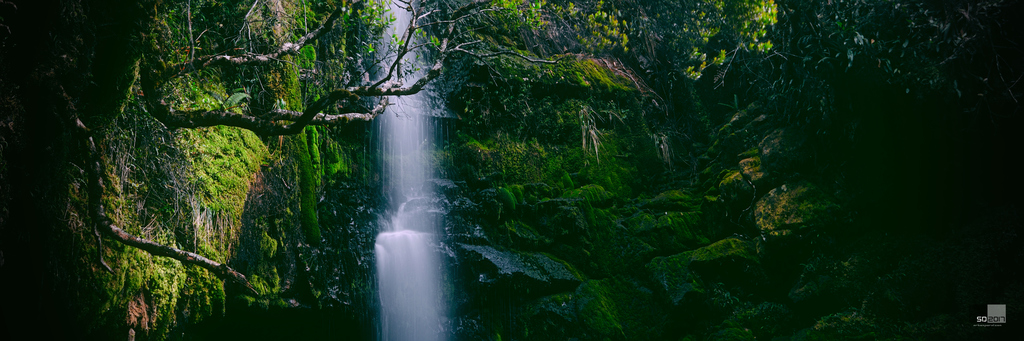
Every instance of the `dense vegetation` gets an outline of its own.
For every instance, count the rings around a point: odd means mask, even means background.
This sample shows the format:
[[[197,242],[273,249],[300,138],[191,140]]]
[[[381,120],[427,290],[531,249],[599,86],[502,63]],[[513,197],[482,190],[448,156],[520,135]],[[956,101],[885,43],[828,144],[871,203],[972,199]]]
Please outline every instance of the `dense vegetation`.
[[[423,84],[444,105],[436,120],[445,137],[432,156],[444,179],[435,181],[443,196],[431,204],[445,213],[446,299],[452,304],[445,329],[453,340],[519,340],[992,339],[1019,330],[1011,323],[999,328],[974,327],[976,305],[1007,304],[1007,315],[1018,316],[1024,292],[1021,192],[1024,184],[1015,174],[1022,124],[1024,4],[1018,1],[724,0],[422,1],[423,27],[382,39],[393,20],[379,1],[320,0],[236,1],[64,1],[0,1],[0,331],[4,338],[111,339],[374,339],[378,333],[372,247],[384,205],[375,118],[390,97],[421,91],[416,81],[375,83],[369,80],[413,71],[388,59],[421,36],[423,57],[436,61]]]

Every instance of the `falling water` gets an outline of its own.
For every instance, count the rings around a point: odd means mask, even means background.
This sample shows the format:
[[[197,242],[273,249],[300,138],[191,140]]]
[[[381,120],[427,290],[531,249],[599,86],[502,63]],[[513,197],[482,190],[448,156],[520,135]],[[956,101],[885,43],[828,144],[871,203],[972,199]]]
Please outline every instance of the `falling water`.
[[[383,219],[384,230],[377,237],[375,247],[381,314],[381,341],[409,341],[413,340],[434,341],[443,340],[441,318],[444,314],[445,305],[440,296],[441,264],[436,250],[439,219],[429,207],[436,195],[427,180],[436,176],[429,158],[434,136],[430,105],[422,94],[400,97],[379,118],[379,139],[383,163],[382,167],[385,193],[393,216]],[[396,34],[400,37],[409,19],[409,12],[391,3],[391,11],[397,20],[385,37]],[[414,81],[420,75],[414,72],[403,76],[408,83]],[[415,65],[413,58],[406,58],[406,62]]]

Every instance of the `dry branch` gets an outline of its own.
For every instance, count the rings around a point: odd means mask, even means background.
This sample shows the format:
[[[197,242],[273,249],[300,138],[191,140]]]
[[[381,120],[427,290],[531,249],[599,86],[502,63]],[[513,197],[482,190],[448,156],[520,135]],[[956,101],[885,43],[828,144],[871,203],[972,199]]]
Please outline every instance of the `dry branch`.
[[[170,70],[149,70],[141,75],[141,85],[146,96],[147,109],[152,116],[169,127],[190,128],[223,125],[244,128],[263,136],[296,134],[309,124],[322,125],[336,124],[357,120],[371,120],[379,115],[386,105],[385,97],[412,95],[421,91],[441,74],[446,59],[453,53],[460,53],[483,59],[503,55],[513,55],[535,63],[555,63],[559,61],[532,58],[513,51],[483,52],[470,51],[465,48],[477,42],[455,43],[460,22],[474,15],[499,8],[486,7],[494,0],[475,0],[452,11],[445,19],[420,25],[420,21],[439,12],[435,10],[428,11],[410,4],[408,9],[412,12],[407,27],[403,33],[393,61],[389,62],[386,75],[381,79],[367,85],[350,87],[337,90],[299,112],[278,109],[264,113],[243,114],[226,111],[209,111],[205,110],[175,111],[170,104],[165,102],[162,87],[169,79],[178,78],[196,70],[215,65],[254,65],[270,63],[287,54],[295,54],[304,46],[320,38],[333,27],[342,11],[341,7],[335,10],[321,26],[311,31],[295,42],[289,42],[282,45],[275,51],[267,54],[217,55],[201,57],[191,62],[172,66]],[[404,57],[409,53],[427,44],[411,44],[416,31],[431,25],[444,25],[439,34],[436,57],[432,65],[410,85],[406,86],[402,80],[392,81],[400,72]],[[365,110],[357,102],[359,97],[381,97],[381,104]],[[340,114],[329,115],[322,112],[342,101]]]
[[[213,66],[228,66],[261,65],[280,60],[284,56],[297,54],[303,47],[317,40],[331,30],[343,11],[344,7],[338,6],[329,16],[322,25],[304,35],[294,42],[285,42],[274,51],[266,54],[245,53],[240,55],[229,55],[225,54],[204,56],[179,64],[168,66],[163,73],[165,80],[181,77],[196,71]]]

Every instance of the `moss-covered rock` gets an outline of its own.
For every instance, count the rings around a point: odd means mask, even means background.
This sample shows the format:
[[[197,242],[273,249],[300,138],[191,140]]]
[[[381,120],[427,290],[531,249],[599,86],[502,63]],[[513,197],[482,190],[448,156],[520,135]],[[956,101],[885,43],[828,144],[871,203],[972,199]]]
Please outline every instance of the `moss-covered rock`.
[[[682,190],[669,190],[659,194],[654,198],[642,205],[644,209],[667,211],[696,211],[700,209],[700,200],[696,198],[689,192]]]
[[[708,240],[701,228],[702,216],[701,212],[669,212],[653,214],[644,212],[640,212],[621,223],[633,234],[656,249],[656,254],[667,255],[673,254],[708,244]]]
[[[803,167],[807,159],[806,155],[805,146],[807,143],[807,138],[795,129],[777,129],[762,139],[759,144],[761,162],[767,171],[777,174],[784,174]]]
[[[618,216],[609,210],[601,209],[593,209],[588,211],[588,219],[592,220],[588,235],[590,258],[597,266],[596,270],[600,276],[609,276],[613,274],[625,274],[638,275],[643,266],[653,255],[656,249],[640,238],[628,232],[625,227],[620,224]]]
[[[536,250],[548,246],[553,242],[552,239],[541,234],[537,230],[521,221],[512,219],[505,222],[499,225],[495,225],[495,228],[486,230],[488,239],[492,242],[497,245],[524,250]]]
[[[569,340],[582,334],[578,321],[576,301],[572,292],[568,292],[544,297],[524,305],[520,318],[524,325],[520,332],[524,339],[535,340],[549,340],[554,341]]]
[[[654,258],[646,267],[658,289],[664,293],[670,305],[679,309],[694,310],[706,299],[705,289],[700,279],[689,270],[690,256],[689,252],[673,256]]]
[[[569,191],[562,196],[564,197],[581,199],[585,200],[593,206],[595,207],[606,208],[611,206],[615,195],[610,192],[605,190],[602,186],[595,184],[591,184]]]
[[[753,203],[754,195],[754,189],[740,171],[734,170],[725,171],[722,178],[718,185],[720,199],[725,201],[726,204],[735,209],[741,209],[749,206]]]
[[[580,236],[588,231],[589,226],[587,217],[581,207],[579,199],[564,199],[560,198],[540,201],[536,204],[534,212],[537,223],[536,227],[543,235],[556,240],[563,238],[568,238],[574,235]]]
[[[823,228],[835,222],[841,208],[833,201],[832,197],[811,183],[804,181],[793,184],[783,185],[772,190],[756,203],[755,218],[757,225],[763,234],[773,236],[785,236],[793,234],[800,234],[812,228]]]
[[[647,268],[654,280],[666,294],[671,304],[678,307],[690,303],[704,295],[704,283],[721,283],[727,287],[747,294],[760,293],[759,286],[764,284],[766,278],[754,249],[753,243],[733,238],[728,238],[698,249],[667,257],[658,257],[648,263]]]
[[[583,329],[582,339],[599,340],[622,340],[657,339],[660,335],[665,320],[658,318],[664,314],[653,301],[653,292],[634,281],[625,278],[616,277],[600,280],[589,280],[575,291],[578,318]]]
[[[766,173],[761,170],[761,166],[760,157],[756,155],[744,159],[739,162],[739,165],[744,178],[756,187],[760,188],[768,185],[769,179],[766,175]],[[760,190],[762,194],[764,189]]]

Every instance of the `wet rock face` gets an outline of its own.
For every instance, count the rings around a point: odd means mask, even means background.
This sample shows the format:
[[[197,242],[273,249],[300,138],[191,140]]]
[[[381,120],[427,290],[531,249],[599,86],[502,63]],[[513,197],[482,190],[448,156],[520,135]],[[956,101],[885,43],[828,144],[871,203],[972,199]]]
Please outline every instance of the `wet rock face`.
[[[573,289],[581,283],[581,279],[562,261],[554,258],[550,255],[541,253],[501,250],[491,246],[459,244],[458,247],[464,261],[469,261],[479,274],[479,284],[491,288],[509,288],[513,287],[530,288],[534,293],[554,292]]]
[[[783,185],[770,191],[756,204],[755,215],[756,224],[764,235],[775,237],[797,236],[813,228],[822,228],[834,223],[840,212],[840,208],[828,194],[809,182],[803,181],[795,183]]]
[[[318,246],[303,245],[298,248],[300,272],[300,278],[314,297],[306,298],[305,303],[327,308],[339,309],[354,314],[360,319],[370,319],[365,314],[374,303],[375,298],[372,286],[374,261],[373,250],[375,240],[379,227],[379,214],[377,209],[379,202],[374,189],[359,184],[342,183],[329,186],[326,190],[326,200],[322,201],[319,207],[321,229],[325,230],[323,243]],[[308,301],[312,298],[316,303]]]

